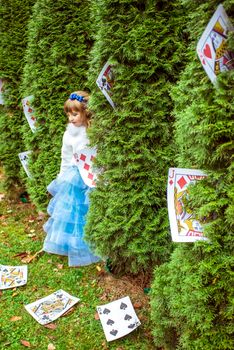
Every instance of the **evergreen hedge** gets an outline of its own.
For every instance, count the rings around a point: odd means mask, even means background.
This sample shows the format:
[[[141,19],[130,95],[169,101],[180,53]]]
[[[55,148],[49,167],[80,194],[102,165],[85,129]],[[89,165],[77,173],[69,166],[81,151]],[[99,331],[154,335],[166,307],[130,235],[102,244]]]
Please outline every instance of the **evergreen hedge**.
[[[223,73],[217,78],[218,86],[214,87],[202,67],[195,51],[196,44],[211,17],[218,6],[218,1],[201,1],[194,3],[190,1],[183,1],[189,16],[188,27],[191,43],[188,53],[191,61],[186,67],[172,93],[175,104],[176,129],[175,134],[178,150],[177,165],[183,167],[202,169],[208,174],[207,178],[191,188],[190,205],[204,225],[205,235],[209,238],[209,242],[179,243],[172,255],[169,262],[156,269],[154,282],[152,288],[152,318],[154,326],[155,345],[169,349],[186,349],[219,350],[233,349],[234,345],[233,328],[233,291],[231,287],[233,283],[233,241],[232,237],[234,225],[233,184],[233,96],[234,92],[233,85],[234,71]],[[233,9],[231,0],[223,3],[229,17],[233,20]],[[230,34],[230,49],[234,52],[233,34]]]
[[[28,189],[32,199],[39,208],[45,208],[48,201],[46,187],[57,174],[59,170],[61,160],[60,155],[62,143],[62,135],[65,129],[67,119],[63,111],[63,105],[70,93],[78,89],[88,90],[87,81],[88,57],[92,42],[90,35],[91,29],[89,17],[89,1],[82,0],[73,2],[66,0],[38,0],[35,4],[28,31],[28,45],[25,58],[26,62],[21,90],[22,98],[33,94],[34,98],[33,104],[37,121],[37,128],[34,134],[30,131],[24,133],[24,141],[27,148],[32,151],[30,166],[33,178],[28,180]]]
[[[0,8],[0,48],[0,79],[4,79],[4,105],[0,105],[0,131],[1,137],[0,160],[4,168],[5,180],[5,185],[8,190],[8,195],[13,194],[17,188],[22,186],[22,174],[19,170],[21,167],[18,154],[24,150],[21,127],[24,119],[21,106],[20,93],[19,89],[24,65],[24,53],[27,43],[27,25],[32,7],[35,1],[31,0],[20,1],[14,0],[2,0]]]
[[[86,237],[89,243],[95,247],[98,254],[111,259],[111,267],[113,271],[137,272],[143,270],[150,270],[154,264],[164,262],[171,248],[168,232],[168,222],[166,206],[166,181],[168,166],[173,164],[173,148],[171,135],[173,120],[172,112],[173,104],[169,94],[171,87],[176,80],[183,63],[183,36],[184,18],[178,1],[105,1],[92,1],[91,12],[95,30],[95,43],[92,49],[89,73],[89,81],[92,92],[91,107],[95,114],[90,134],[91,140],[98,148],[97,166],[104,170],[96,188],[91,195],[91,202],[86,229]],[[117,104],[114,111],[94,82],[107,59],[113,64],[115,77],[113,92],[113,100]]]

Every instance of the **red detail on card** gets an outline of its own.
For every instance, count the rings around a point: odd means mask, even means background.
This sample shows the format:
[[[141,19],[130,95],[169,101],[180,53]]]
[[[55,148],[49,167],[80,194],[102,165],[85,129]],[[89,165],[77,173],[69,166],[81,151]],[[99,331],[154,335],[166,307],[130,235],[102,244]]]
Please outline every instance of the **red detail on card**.
[[[95,181],[92,181],[92,185],[95,186],[96,186],[96,185]]]
[[[89,173],[88,176],[89,179],[93,180],[94,176],[93,174]]]
[[[189,230],[186,235],[187,236],[196,236],[194,237],[198,236],[196,237],[202,237],[203,235],[203,233],[198,231]]]
[[[169,183],[171,186],[173,184],[173,180],[170,180]]]
[[[204,55],[209,58],[211,59],[212,57],[210,46],[207,44],[206,43],[205,49],[203,51]]]
[[[179,184],[179,185],[181,189],[187,184],[187,182],[183,176],[176,182]]]
[[[224,55],[223,58],[223,64],[226,65],[226,64],[228,61],[228,60]]]
[[[32,108],[29,107],[28,110],[29,113],[32,113],[33,112]]]
[[[85,161],[86,160],[86,156],[83,154],[80,155],[80,160]]]
[[[90,164],[89,166],[86,162],[84,165],[84,169],[87,170],[89,170],[90,166]]]

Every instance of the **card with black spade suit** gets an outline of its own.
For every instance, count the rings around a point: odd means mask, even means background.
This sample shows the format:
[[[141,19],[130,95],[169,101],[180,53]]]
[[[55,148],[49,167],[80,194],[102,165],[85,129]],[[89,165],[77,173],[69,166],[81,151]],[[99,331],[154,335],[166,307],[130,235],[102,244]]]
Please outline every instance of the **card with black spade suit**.
[[[31,151],[24,151],[26,152],[22,152],[18,154],[20,161],[27,175],[27,176],[31,178],[32,177],[29,170],[28,163],[29,158]]]
[[[112,341],[116,339],[120,338],[128,334],[137,328],[141,324],[136,314],[130,299],[128,296],[117,300],[101,306],[97,306],[97,310],[107,341]]]

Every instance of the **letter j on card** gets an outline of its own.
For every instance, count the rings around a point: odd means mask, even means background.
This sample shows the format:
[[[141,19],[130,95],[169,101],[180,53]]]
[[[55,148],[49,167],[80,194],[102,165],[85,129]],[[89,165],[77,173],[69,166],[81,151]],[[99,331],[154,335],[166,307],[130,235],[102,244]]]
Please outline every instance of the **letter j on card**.
[[[189,185],[193,184],[197,181],[204,179],[207,175],[200,170],[190,169],[174,168],[170,168],[168,176],[167,193],[168,212],[169,216],[170,226],[172,241],[177,242],[193,242],[199,240],[207,240],[207,238],[203,236],[203,228],[199,221],[196,218],[193,212],[189,209],[187,204],[189,197]]]

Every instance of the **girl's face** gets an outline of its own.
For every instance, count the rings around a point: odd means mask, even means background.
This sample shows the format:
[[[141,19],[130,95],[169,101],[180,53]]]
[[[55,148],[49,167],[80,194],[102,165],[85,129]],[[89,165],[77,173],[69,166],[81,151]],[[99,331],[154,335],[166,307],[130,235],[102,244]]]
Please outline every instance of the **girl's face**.
[[[68,118],[69,122],[70,124],[71,122],[74,126],[78,127],[83,125],[83,120],[82,115],[80,111],[73,111],[75,110],[72,111],[67,113]]]

